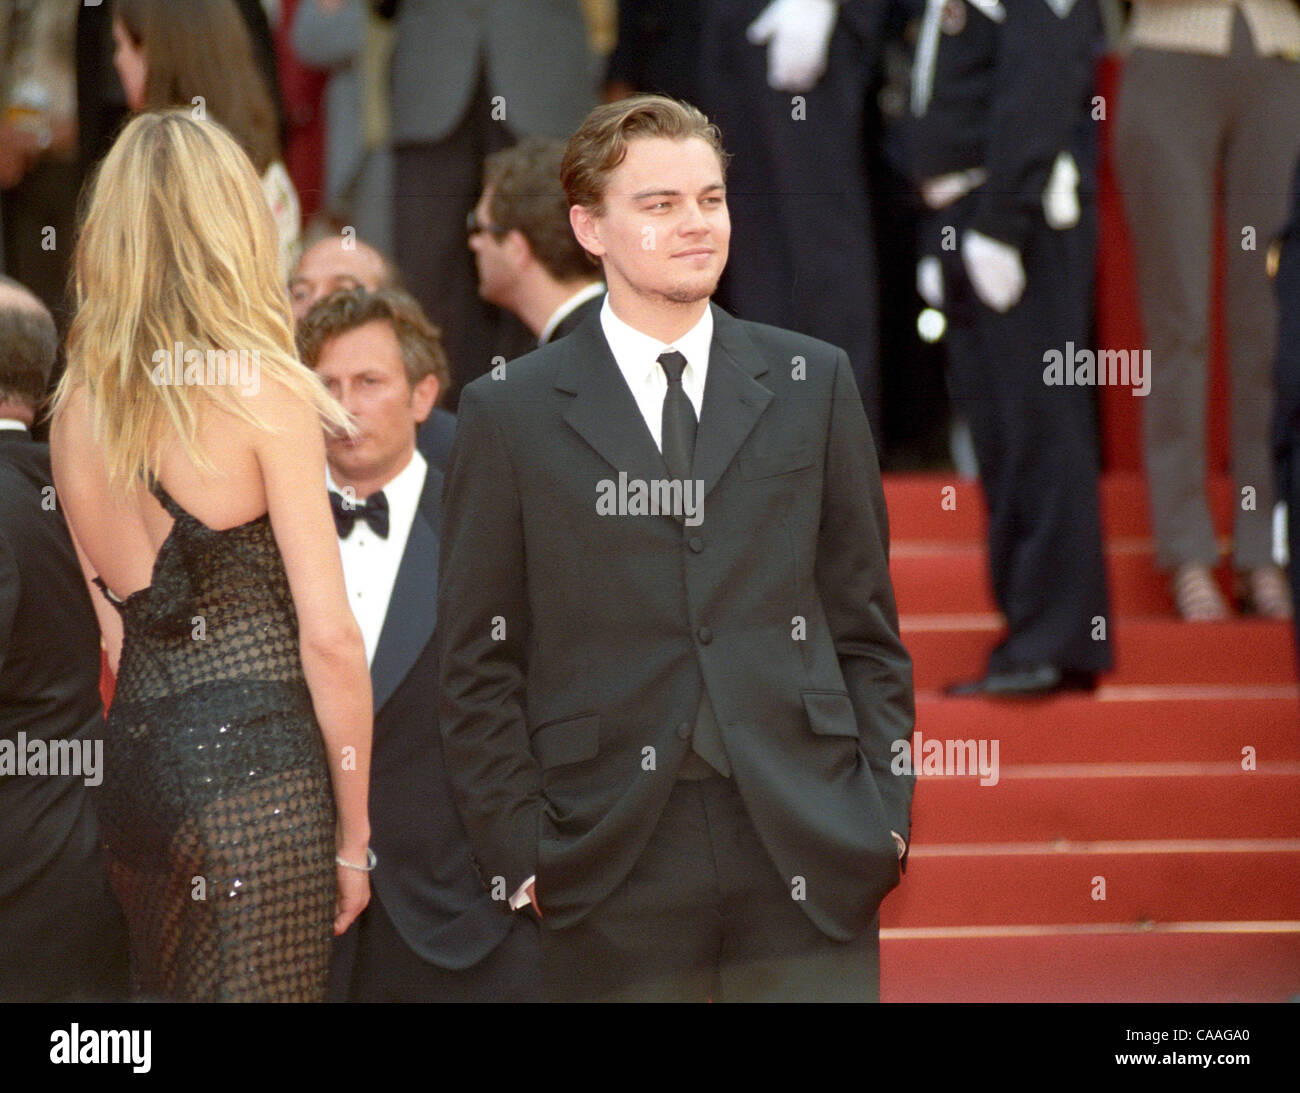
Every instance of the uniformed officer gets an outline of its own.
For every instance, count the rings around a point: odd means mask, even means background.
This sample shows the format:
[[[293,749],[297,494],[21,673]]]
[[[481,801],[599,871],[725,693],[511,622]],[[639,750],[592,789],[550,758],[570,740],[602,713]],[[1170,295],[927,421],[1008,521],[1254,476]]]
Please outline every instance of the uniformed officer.
[[[988,543],[993,590],[1008,627],[980,679],[949,687],[951,694],[1034,695],[1091,684],[1110,664],[1108,608],[1100,529],[1093,388],[1050,383],[1046,366],[1057,353],[1087,346],[1096,218],[1084,183],[1092,168],[1093,80],[1101,27],[1097,0],[926,0],[913,72],[911,169],[927,211],[918,276],[922,295],[946,312],[950,391],[956,409],[970,425],[989,513]]]

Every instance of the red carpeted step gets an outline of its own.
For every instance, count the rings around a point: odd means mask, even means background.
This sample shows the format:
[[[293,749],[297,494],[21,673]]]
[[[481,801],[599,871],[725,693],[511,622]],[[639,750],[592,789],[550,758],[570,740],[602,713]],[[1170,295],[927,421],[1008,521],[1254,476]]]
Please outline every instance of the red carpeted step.
[[[1154,930],[1123,929],[1098,933],[1081,933],[1066,927],[992,931],[953,936],[916,936],[908,931],[883,930],[881,940],[881,995],[884,1002],[1139,1002],[1143,1003],[1230,1002],[1285,1002],[1300,994],[1300,922],[1279,927],[1264,923],[1185,923]],[[1236,1054],[1239,1044],[1215,1041],[1171,1050]],[[1143,1049],[1135,1042],[1132,1050],[1164,1051],[1168,1045]]]
[[[982,543],[985,535],[985,519],[982,494],[977,483],[964,481],[949,473],[888,475],[883,480],[892,542],[959,542]],[[1144,477],[1138,472],[1111,472],[1102,477],[1100,489],[1104,535],[1107,539],[1150,538],[1149,509]],[[1240,501],[1227,475],[1217,474],[1210,477],[1208,493],[1214,526],[1221,535],[1230,532],[1232,514]]]
[[[1052,845],[1042,843],[938,845],[918,841],[911,847],[907,875],[882,906],[881,925],[923,927],[1059,923],[1086,924],[1197,921],[1300,920],[1300,839],[1283,840],[1102,842]],[[1093,898],[1097,877],[1104,878],[1104,899]]]
[[[1066,763],[1091,762],[1240,762],[1244,745],[1254,747],[1256,763],[1300,760],[1300,700],[1293,685],[1260,689],[1270,697],[1254,697],[1245,688],[1220,688],[1216,697],[1178,697],[1190,688],[1126,688],[1106,686],[1094,696],[1063,696],[1044,702],[994,702],[983,699],[955,699],[923,694],[917,700],[917,728],[925,738],[962,739],[999,738],[1002,762]]]
[[[1253,620],[1190,624],[1174,619],[1130,619],[1111,626],[1116,667],[1104,680],[1111,684],[1283,684],[1295,682],[1293,633],[1289,623]],[[902,637],[915,662],[915,686],[920,690],[938,690],[947,682],[980,675],[1001,632],[998,617],[986,615],[965,616],[906,615],[902,620]]]
[[[983,550],[974,544],[935,544],[923,546],[899,544],[891,554],[890,568],[899,612],[909,615],[996,611]],[[1135,543],[1121,549],[1109,548],[1106,560],[1112,611],[1119,616],[1173,616],[1173,606],[1167,590],[1167,580],[1156,570],[1151,547]],[[1228,596],[1231,587],[1225,583],[1222,590]]]
[[[995,773],[987,777],[921,777],[916,784],[911,823],[913,845],[1012,842],[1292,838],[1300,827],[1300,763],[1266,764],[1253,771],[1242,771],[1239,765],[1195,763],[1011,766],[1002,747],[1000,763],[985,765]]]

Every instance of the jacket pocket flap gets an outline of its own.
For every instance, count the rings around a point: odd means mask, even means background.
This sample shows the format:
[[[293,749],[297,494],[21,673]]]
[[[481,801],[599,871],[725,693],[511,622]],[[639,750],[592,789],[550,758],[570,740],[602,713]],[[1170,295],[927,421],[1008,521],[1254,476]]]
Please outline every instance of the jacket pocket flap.
[[[743,475],[749,479],[758,479],[791,473],[813,466],[816,458],[813,448],[806,444],[800,447],[741,454],[740,463]]]
[[[542,769],[548,769],[589,759],[597,755],[599,740],[598,728],[599,714],[590,714],[549,723],[538,728],[531,737],[532,749]]]
[[[807,712],[811,729],[815,734],[859,738],[859,732],[851,701],[846,692],[802,691],[801,695]]]

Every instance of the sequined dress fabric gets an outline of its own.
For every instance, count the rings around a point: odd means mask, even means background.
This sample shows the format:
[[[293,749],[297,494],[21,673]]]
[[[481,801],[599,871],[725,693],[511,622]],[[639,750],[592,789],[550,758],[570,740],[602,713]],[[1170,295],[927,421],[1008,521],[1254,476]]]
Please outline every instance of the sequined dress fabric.
[[[143,998],[194,1001],[316,1001],[324,999],[335,900],[334,807],[324,747],[303,676],[292,597],[267,515],[232,529],[208,529],[156,485],[153,491],[175,522],[157,557],[150,586],[120,602],[104,589],[123,617],[125,635],[114,699],[107,720],[101,821],[112,883],[128,919],[134,987]]]

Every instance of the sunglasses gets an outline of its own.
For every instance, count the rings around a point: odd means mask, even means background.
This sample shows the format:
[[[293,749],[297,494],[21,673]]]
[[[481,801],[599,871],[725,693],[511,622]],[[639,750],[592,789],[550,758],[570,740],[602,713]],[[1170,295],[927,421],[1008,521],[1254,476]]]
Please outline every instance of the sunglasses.
[[[466,218],[466,228],[467,236],[471,238],[477,234],[485,232],[489,234],[495,239],[499,240],[509,233],[509,229],[496,225],[487,224],[481,221],[476,209],[471,209]]]

